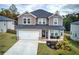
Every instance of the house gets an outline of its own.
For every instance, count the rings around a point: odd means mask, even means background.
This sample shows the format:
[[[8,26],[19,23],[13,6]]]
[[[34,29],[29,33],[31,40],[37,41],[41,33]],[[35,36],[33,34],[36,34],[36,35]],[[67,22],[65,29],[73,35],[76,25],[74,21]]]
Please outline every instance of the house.
[[[0,16],[0,32],[5,32],[9,29],[14,30],[14,20],[4,16]]]
[[[70,33],[71,33],[70,37],[72,40],[79,41],[79,21],[75,21],[77,22],[72,22],[71,24]]]
[[[59,41],[63,40],[64,36],[64,31],[63,20],[62,16],[60,16],[58,11],[57,10],[55,14],[53,14],[51,13],[41,9],[36,10],[31,12],[26,12],[18,16],[18,26],[16,26],[17,35],[17,39],[30,39],[28,40],[33,39],[33,40],[37,39],[45,41]]]

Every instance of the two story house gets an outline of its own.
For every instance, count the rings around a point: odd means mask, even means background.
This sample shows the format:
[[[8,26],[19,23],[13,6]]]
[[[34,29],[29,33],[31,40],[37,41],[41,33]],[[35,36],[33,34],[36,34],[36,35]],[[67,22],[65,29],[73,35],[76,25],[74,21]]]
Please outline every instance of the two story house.
[[[62,15],[61,17],[58,11],[55,12],[57,13],[54,13],[54,14],[41,9],[36,10],[31,12],[26,12],[18,16],[18,25],[16,26],[17,38],[17,39],[21,39],[25,40],[23,39],[28,40],[26,39],[31,40],[29,39],[33,40],[40,39],[38,40],[49,41],[59,41],[63,40],[64,36],[64,31],[63,20]]]

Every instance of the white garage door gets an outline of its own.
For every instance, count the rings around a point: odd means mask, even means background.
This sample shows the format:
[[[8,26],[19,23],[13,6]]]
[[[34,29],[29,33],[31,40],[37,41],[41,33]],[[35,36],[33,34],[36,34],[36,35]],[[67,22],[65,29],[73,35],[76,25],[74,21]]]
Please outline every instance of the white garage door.
[[[39,35],[39,31],[21,31],[20,29],[19,34],[19,38],[24,40],[25,39],[31,39],[32,40],[37,39],[38,41]]]

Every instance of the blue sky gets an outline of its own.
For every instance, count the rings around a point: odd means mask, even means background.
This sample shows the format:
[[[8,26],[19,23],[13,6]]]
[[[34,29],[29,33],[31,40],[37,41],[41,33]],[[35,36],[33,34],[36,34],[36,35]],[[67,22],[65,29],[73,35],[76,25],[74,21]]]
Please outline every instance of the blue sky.
[[[18,12],[22,13],[26,11],[30,11],[29,12],[39,9],[43,9],[49,12],[54,13],[56,12],[54,11],[58,11],[56,10],[60,11],[61,16],[63,14],[64,14],[76,12],[79,12],[78,8],[79,10],[79,5],[77,4],[15,4],[18,10]],[[7,9],[7,7],[8,9],[11,4],[0,4],[0,9],[3,8]]]

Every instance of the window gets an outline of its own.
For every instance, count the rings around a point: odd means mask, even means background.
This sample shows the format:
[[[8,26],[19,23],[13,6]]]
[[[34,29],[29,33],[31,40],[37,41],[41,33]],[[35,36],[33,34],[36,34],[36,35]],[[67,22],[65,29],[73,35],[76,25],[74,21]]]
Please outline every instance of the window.
[[[57,24],[57,22],[54,22],[54,24]]]
[[[55,34],[51,33],[51,37],[52,36]]]
[[[42,37],[45,37],[45,30],[42,30]]]
[[[4,25],[5,27],[5,22]]]
[[[38,18],[38,24],[46,24],[47,20],[46,18]]]
[[[23,19],[24,21],[23,20],[24,24],[29,24],[30,23],[30,19],[25,18]]]
[[[63,35],[62,31],[61,33],[61,37]]]
[[[75,37],[77,37],[77,34],[75,34]]]
[[[58,36],[58,33],[55,33],[55,36]]]
[[[55,25],[59,24],[58,23],[58,18],[54,18],[53,23]]]
[[[1,29],[1,32],[3,32],[3,29]]]
[[[26,24],[26,19],[24,17],[24,24]]]
[[[42,23],[45,24],[45,22]]]
[[[41,24],[41,22],[38,23]]]
[[[28,23],[30,23],[30,19],[28,19]]]

